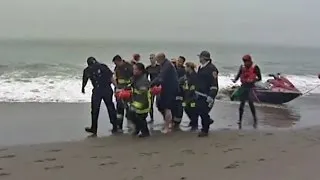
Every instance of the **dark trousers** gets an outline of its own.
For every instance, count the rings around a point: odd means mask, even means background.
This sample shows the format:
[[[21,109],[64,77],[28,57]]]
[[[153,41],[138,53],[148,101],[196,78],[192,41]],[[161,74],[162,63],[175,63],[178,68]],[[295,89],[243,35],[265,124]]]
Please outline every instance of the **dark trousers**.
[[[255,124],[256,122],[256,112],[254,104],[252,99],[250,95],[251,95],[252,91],[252,88],[250,87],[240,87],[244,89],[243,90],[240,96],[240,100],[239,115],[239,124],[243,123],[242,122],[242,117],[244,112],[244,108],[246,101],[248,101],[250,109],[254,118]]]
[[[209,114],[212,108],[213,107],[209,107],[209,105],[206,101],[206,98],[204,98],[200,97],[197,101],[197,105],[196,103],[197,108],[197,112],[201,119],[202,128],[201,131],[207,133],[209,132],[210,124],[211,120],[212,121],[210,116]]]
[[[198,117],[197,108],[195,107],[191,107],[190,104],[186,104],[186,106],[184,108],[185,112],[190,120],[189,126],[191,126],[193,128],[197,128],[198,126]]]
[[[180,124],[183,116],[183,104],[182,106],[183,101],[181,100],[175,100],[174,103],[174,107],[173,105],[172,112],[173,122],[176,124]]]
[[[91,129],[95,131],[96,133],[98,126],[98,120],[100,109],[101,101],[103,100],[107,108],[109,116],[110,122],[113,126],[114,127],[116,127],[116,112],[114,104],[112,100],[113,92],[111,88],[107,88],[105,89],[95,89],[92,91],[91,104],[91,118],[92,120]]]
[[[151,107],[149,115],[150,113],[150,118],[152,122],[154,119],[154,111],[153,104],[154,106],[155,97],[156,96],[152,95],[151,102]]]
[[[128,115],[127,116],[129,120],[131,120],[133,124],[134,124],[136,129],[135,130],[135,131],[137,135],[140,131],[143,134],[149,134],[149,130],[148,128],[146,119],[148,115],[148,113],[139,114],[135,112],[131,111],[128,111]]]

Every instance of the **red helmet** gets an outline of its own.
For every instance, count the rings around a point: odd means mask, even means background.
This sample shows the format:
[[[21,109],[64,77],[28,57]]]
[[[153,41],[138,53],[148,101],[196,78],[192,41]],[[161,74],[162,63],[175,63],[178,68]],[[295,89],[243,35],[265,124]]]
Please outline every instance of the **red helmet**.
[[[244,55],[242,58],[243,61],[252,61],[252,59],[251,55],[247,54],[248,55]]]

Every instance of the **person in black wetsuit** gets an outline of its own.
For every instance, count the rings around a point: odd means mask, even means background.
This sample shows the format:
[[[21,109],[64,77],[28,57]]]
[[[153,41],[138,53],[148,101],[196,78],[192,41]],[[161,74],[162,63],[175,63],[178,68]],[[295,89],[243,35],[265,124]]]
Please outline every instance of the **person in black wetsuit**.
[[[233,81],[235,83],[240,77],[241,83],[241,89],[239,113],[239,120],[238,124],[240,130],[242,127],[242,119],[244,110],[245,102],[248,101],[253,117],[254,121],[253,126],[255,129],[257,126],[257,120],[255,107],[252,99],[250,96],[252,92],[252,89],[257,81],[261,81],[261,75],[260,68],[256,65],[253,64],[252,58],[250,55],[246,55],[242,58],[244,65],[240,66],[239,70],[237,75]]]
[[[155,54],[150,54],[150,58],[149,56],[150,61],[150,65],[146,67],[147,74],[149,79],[151,80],[149,81],[152,81],[159,75],[160,71],[160,65],[159,65],[156,63]],[[153,106],[155,98],[155,97],[156,96],[152,95],[151,103],[150,116],[150,122],[152,123],[154,120],[154,113]]]
[[[112,72],[107,65],[97,62],[94,57],[89,57],[87,60],[88,67],[84,69],[83,74],[82,89],[82,93],[85,94],[85,88],[89,79],[90,79],[93,87],[91,101],[91,118],[92,122],[90,127],[85,128],[85,131],[94,135],[98,134],[97,133],[99,112],[102,99],[106,105],[111,123],[113,126],[112,132],[114,133],[117,132],[116,117],[116,112],[114,104],[112,100],[113,92],[111,85],[111,83],[115,83]]]
[[[196,105],[197,107],[197,111],[201,119],[202,127],[201,131],[198,136],[203,137],[208,136],[210,126],[213,122],[209,114],[214,104],[214,101],[219,89],[218,84],[218,75],[219,71],[218,70],[214,64],[212,64],[212,60],[208,51],[202,51],[199,56],[200,61],[201,65],[198,69],[197,75],[197,79],[199,79],[196,86],[196,93],[198,97]]]

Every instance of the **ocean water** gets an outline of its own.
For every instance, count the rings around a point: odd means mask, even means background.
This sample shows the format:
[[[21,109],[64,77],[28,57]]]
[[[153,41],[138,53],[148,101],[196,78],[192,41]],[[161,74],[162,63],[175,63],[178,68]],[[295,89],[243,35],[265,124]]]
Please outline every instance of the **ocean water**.
[[[266,80],[266,74],[280,72],[286,75],[302,92],[306,92],[320,84],[320,80],[316,77],[320,70],[320,51],[316,48],[288,47],[255,45],[223,44],[216,43],[154,42],[136,42],[114,41],[86,41],[64,40],[49,41],[39,40],[35,41],[1,40],[0,45],[0,102],[89,102],[91,93],[91,84],[89,83],[87,88],[87,92],[84,96],[81,92],[82,71],[86,66],[86,58],[89,56],[95,56],[99,61],[109,65],[113,70],[114,66],[111,60],[114,55],[119,54],[126,60],[130,60],[133,53],[140,53],[145,64],[149,63],[148,57],[150,53],[165,52],[168,58],[177,57],[181,55],[185,56],[187,60],[198,63],[197,55],[203,50],[207,50],[211,52],[214,61],[220,72],[219,83],[221,89],[234,85],[230,80],[236,73],[240,64],[242,55],[249,53],[254,57],[255,63],[259,65]],[[311,92],[315,94],[320,93],[320,88]]]

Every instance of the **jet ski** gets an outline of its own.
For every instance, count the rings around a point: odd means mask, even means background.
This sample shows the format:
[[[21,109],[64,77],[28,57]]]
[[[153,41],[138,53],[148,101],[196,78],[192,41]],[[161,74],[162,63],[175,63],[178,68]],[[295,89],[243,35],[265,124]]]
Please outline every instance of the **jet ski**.
[[[302,94],[287,78],[283,76],[279,73],[275,74],[269,74],[269,77],[273,77],[264,82],[259,82],[255,83],[255,87],[254,87],[252,92],[251,92],[250,96],[255,102],[260,103],[279,104],[283,104],[289,102],[302,95]],[[232,92],[233,92],[229,98],[233,101],[239,101],[239,98],[241,94],[241,89],[239,86],[236,86],[232,87]]]

